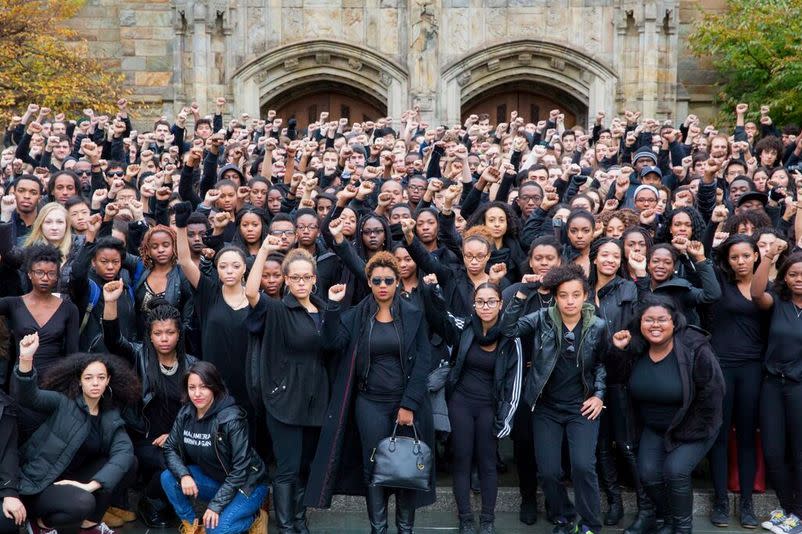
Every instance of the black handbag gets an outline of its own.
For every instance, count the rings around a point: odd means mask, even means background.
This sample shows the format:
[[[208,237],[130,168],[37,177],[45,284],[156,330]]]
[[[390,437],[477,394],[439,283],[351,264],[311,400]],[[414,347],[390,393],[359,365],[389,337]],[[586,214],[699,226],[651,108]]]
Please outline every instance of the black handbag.
[[[431,486],[432,455],[430,447],[419,439],[415,425],[412,425],[415,438],[396,436],[398,423],[396,423],[391,436],[380,441],[370,458],[373,463],[372,484],[385,487],[407,489],[421,491],[429,491]]]

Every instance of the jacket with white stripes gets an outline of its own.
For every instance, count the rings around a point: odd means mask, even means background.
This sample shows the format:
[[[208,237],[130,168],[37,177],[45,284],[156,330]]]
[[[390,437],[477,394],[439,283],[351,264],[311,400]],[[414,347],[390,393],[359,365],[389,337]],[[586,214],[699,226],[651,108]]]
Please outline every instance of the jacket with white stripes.
[[[500,336],[495,350],[496,358],[494,369],[494,387],[493,396],[495,404],[494,434],[500,439],[510,434],[516,409],[520,400],[523,377],[523,359],[521,341],[517,338],[509,338]],[[451,352],[451,369],[446,384],[446,395],[449,396],[454,392],[462,377],[464,365],[468,351],[474,341],[474,334],[470,318],[465,319],[457,317],[441,309],[430,322],[430,327],[444,339]],[[435,308],[443,305],[439,291],[434,291]]]

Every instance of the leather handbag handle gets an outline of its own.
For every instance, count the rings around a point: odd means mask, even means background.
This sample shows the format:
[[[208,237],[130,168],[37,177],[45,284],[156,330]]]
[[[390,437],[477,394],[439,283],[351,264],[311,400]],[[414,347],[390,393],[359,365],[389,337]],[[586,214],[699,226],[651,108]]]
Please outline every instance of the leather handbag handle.
[[[414,435],[414,440],[416,444],[418,444],[420,440],[419,439],[415,423],[413,422],[412,426]],[[399,425],[397,421],[394,426],[394,428],[391,437],[390,436],[391,441],[395,441],[396,439],[397,430]]]

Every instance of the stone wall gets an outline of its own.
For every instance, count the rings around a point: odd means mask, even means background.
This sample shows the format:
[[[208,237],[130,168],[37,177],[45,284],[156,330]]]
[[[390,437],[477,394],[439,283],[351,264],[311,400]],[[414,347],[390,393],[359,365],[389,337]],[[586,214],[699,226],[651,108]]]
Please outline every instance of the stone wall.
[[[690,110],[704,116],[711,115],[714,75],[709,64],[689,57],[684,40],[701,7],[695,0],[151,0],[145,1],[90,0],[73,23],[92,42],[95,54],[123,72],[136,100],[146,105],[147,116],[172,115],[183,103],[196,100],[207,110],[216,96],[226,95],[233,111],[256,112],[273,97],[297,84],[333,81],[345,83],[374,94],[394,116],[416,103],[430,120],[458,121],[460,105],[483,91],[508,81],[529,82],[540,87],[561,89],[575,95],[587,108],[585,120],[599,109],[614,114],[631,107],[658,118],[681,117]],[[722,9],[724,0],[703,0],[704,9]]]

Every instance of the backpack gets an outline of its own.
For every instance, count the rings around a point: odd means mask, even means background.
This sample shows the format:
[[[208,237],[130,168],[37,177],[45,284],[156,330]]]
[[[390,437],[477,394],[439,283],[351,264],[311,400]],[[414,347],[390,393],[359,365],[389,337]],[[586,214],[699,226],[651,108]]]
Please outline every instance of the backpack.
[[[88,281],[89,289],[89,297],[87,306],[81,323],[79,329],[79,335],[83,332],[88,322],[90,315],[98,303],[102,294],[102,289],[91,277]],[[136,267],[132,283],[127,286],[128,292],[132,303],[135,302],[135,297],[134,288],[142,277],[144,270],[144,266],[143,262],[139,261]]]

